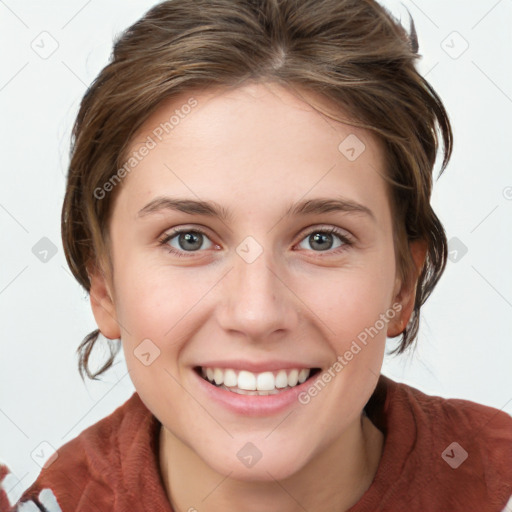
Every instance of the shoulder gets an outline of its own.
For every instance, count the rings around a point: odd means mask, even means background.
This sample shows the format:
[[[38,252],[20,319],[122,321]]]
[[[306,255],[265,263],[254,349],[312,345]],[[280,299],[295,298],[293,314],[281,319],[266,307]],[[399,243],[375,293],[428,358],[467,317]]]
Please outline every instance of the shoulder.
[[[463,399],[450,399],[427,394],[409,385],[384,378],[384,387],[386,391],[386,407],[388,414],[388,428],[399,435],[394,437],[395,441],[408,439],[408,452],[404,454],[409,468],[418,479],[428,482],[418,487],[418,492],[423,492],[435,501],[434,495],[454,506],[463,502],[471,506],[481,506],[480,510],[494,510],[500,512],[512,495],[512,417],[504,411]]]
[[[435,435],[448,434],[466,439],[471,446],[488,451],[495,450],[498,446],[504,455],[512,455],[512,442],[512,417],[504,411],[468,400],[463,399],[447,398],[427,394],[411,386],[401,383],[393,383],[394,392],[393,398],[403,408],[407,407],[416,420],[425,422]],[[512,462],[512,456],[508,460]]]
[[[34,505],[33,511],[44,510],[51,512],[58,512],[76,509],[80,500],[84,500],[84,496],[94,496],[95,504],[102,510],[108,510],[113,496],[112,487],[119,485],[122,480],[122,459],[120,454],[133,443],[137,432],[146,432],[144,424],[149,425],[155,419],[145,407],[136,392],[128,400],[111,414],[85,430],[79,435],[58,449],[56,454],[47,462],[36,480],[23,494],[19,502],[11,511],[31,511],[30,505]],[[12,509],[0,508],[2,512]]]

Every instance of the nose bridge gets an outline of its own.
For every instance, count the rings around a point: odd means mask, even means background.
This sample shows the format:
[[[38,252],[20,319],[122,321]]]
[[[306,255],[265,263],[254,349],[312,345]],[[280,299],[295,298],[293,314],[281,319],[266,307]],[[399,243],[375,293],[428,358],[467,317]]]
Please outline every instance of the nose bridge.
[[[270,269],[275,266],[272,261],[272,256],[269,251],[263,251],[253,260],[247,260],[243,255],[236,259],[234,279],[236,283],[237,290],[243,293],[239,298],[247,303],[257,305],[260,301],[264,305],[275,300],[277,275]]]
[[[283,283],[283,279],[278,273],[271,249],[267,251],[253,239],[249,237],[236,248],[237,254],[233,254],[233,267],[227,278],[225,291],[226,298],[221,316],[222,326],[227,330],[235,330],[245,333],[247,337],[256,339],[268,337],[276,330],[292,329],[298,320],[292,294]]]

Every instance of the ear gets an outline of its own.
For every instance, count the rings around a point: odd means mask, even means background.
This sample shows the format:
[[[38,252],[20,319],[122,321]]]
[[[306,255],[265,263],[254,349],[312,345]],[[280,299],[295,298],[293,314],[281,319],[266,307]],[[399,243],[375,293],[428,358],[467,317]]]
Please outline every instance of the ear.
[[[399,279],[395,288],[393,304],[400,303],[401,309],[397,315],[388,323],[387,337],[395,337],[399,335],[403,332],[407,325],[413,312],[414,308],[418,278],[422,271],[425,262],[427,250],[427,242],[424,240],[417,240],[409,243],[410,252],[414,263],[415,269],[408,282],[401,283]]]
[[[89,290],[91,307],[97,324],[100,331],[106,338],[113,339],[119,339],[121,334],[117,318],[116,310],[112,292],[107,278],[105,273],[95,265],[90,268],[89,275],[91,285]]]

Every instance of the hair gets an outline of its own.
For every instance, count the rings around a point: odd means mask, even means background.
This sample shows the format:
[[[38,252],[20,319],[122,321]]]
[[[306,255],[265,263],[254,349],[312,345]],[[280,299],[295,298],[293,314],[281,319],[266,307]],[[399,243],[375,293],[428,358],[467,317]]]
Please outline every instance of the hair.
[[[84,94],[72,132],[70,162],[61,221],[63,245],[68,264],[77,281],[90,293],[89,269],[105,260],[111,265],[108,248],[108,225],[115,197],[121,187],[99,198],[97,191],[112,179],[120,168],[134,134],[163,101],[191,91],[216,87],[235,88],[248,81],[272,81],[290,89],[303,90],[328,101],[330,118],[369,130],[383,142],[386,176],[392,212],[397,271],[402,279],[417,279],[414,308],[409,322],[401,334],[400,345],[391,353],[400,353],[413,344],[418,332],[420,309],[433,290],[446,267],[447,241],[443,226],[431,207],[432,176],[441,136],[444,154],[439,175],[444,171],[451,155],[453,135],[447,113],[437,93],[415,68],[419,56],[417,38],[412,17],[408,33],[393,15],[374,0],[169,0],[156,5],[116,39],[110,60]],[[89,358],[101,331],[97,329],[85,336],[78,349],[80,375],[94,379],[112,365],[121,344],[109,339],[109,359],[96,371],[89,369]],[[423,240],[427,247],[425,265],[417,272],[408,244],[415,240]]]

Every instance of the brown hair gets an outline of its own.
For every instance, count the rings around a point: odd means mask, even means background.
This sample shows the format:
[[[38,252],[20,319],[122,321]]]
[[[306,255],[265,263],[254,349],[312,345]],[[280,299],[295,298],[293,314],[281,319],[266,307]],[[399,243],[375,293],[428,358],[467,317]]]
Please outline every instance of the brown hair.
[[[101,71],[84,96],[73,128],[69,171],[62,213],[62,235],[65,254],[72,273],[86,290],[91,291],[87,268],[108,259],[108,222],[115,194],[109,193],[98,199],[97,190],[110,180],[123,163],[122,159],[136,131],[162,101],[193,90],[217,86],[236,87],[249,80],[274,81],[291,89],[296,87],[326,99],[332,107],[331,118],[371,130],[384,143],[387,178],[389,183],[398,271],[403,279],[417,278],[407,242],[423,238],[427,244],[426,262],[418,278],[414,310],[395,353],[400,353],[413,343],[418,331],[420,309],[434,288],[446,266],[447,242],[443,227],[431,207],[432,174],[439,145],[438,130],[442,135],[444,154],[440,174],[444,171],[452,152],[452,133],[448,116],[440,99],[429,83],[416,71],[415,64],[419,56],[413,20],[409,34],[385,8],[372,0],[171,0],[158,4],[122,34],[115,43],[110,63]],[[84,338],[78,349],[80,374],[95,378],[112,365],[120,344],[109,340],[110,357],[98,371],[91,372],[88,365],[92,349],[100,333],[97,329]],[[348,114],[350,120],[340,118],[340,111]]]

